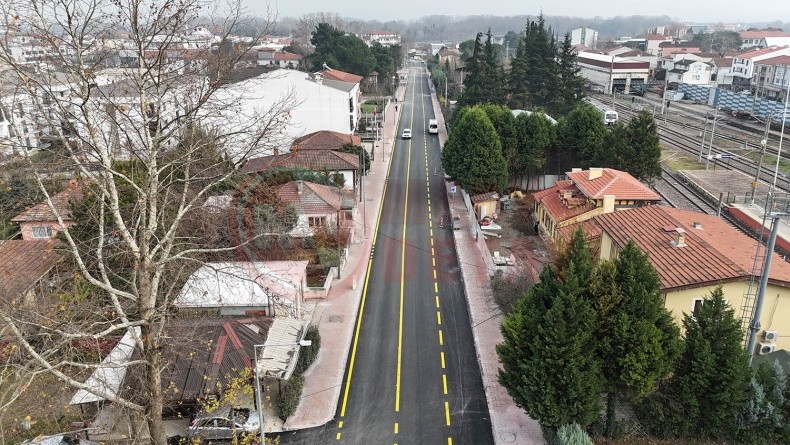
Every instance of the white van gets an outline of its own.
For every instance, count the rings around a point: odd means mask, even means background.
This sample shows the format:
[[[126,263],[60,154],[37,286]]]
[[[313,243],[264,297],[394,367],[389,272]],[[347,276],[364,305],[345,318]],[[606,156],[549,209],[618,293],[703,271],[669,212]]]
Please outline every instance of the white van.
[[[431,134],[438,134],[439,130],[438,129],[438,121],[435,119],[431,119],[429,120],[428,129],[428,133]]]

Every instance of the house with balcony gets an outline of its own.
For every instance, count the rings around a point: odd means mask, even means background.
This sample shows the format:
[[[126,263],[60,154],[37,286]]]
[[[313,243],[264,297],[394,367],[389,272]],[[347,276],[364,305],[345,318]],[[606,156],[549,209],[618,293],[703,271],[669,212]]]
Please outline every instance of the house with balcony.
[[[671,62],[672,68],[667,70],[667,81],[670,83],[680,83],[698,85],[710,85],[712,81],[713,70],[714,66],[711,60],[692,56],[693,55],[683,54],[678,59]]]
[[[746,327],[755,301],[748,290],[753,272],[755,241],[720,218],[712,215],[658,205],[651,205],[623,212],[613,212],[596,216],[591,222],[597,226],[600,232],[599,253],[601,261],[615,259],[628,241],[632,241],[648,255],[649,260],[660,276],[661,288],[666,308],[672,312],[676,322],[680,324],[684,314],[693,314],[716,287],[722,286],[725,298]],[[790,349],[790,335],[785,331],[790,328],[790,264],[773,252],[774,257],[769,275],[760,322],[761,326],[758,339],[758,354],[766,354],[776,349]]]
[[[747,51],[739,54],[735,56],[733,61],[730,75],[732,79],[731,83],[734,90],[738,91],[745,90],[750,90],[752,86],[752,79],[754,75],[754,68],[755,64],[763,60],[781,56],[790,55],[790,46],[778,47],[780,46],[773,46]]]
[[[568,179],[559,181],[553,186],[534,193],[534,203],[533,216],[542,234],[556,242],[561,241],[569,233],[573,232],[575,226],[601,214],[641,207],[658,203],[661,199],[658,194],[626,172],[608,168],[591,168],[587,170],[576,169],[567,173]]]
[[[784,101],[790,80],[790,55],[782,55],[755,62],[754,67],[754,73],[752,79],[752,88],[755,95],[761,97],[771,99]]]

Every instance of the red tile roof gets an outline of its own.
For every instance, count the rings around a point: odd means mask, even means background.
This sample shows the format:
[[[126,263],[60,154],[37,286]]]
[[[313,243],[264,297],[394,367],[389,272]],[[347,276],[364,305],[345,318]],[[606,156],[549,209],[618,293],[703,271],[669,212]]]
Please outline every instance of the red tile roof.
[[[565,243],[569,242],[572,236],[581,225],[585,237],[589,240],[593,240],[601,237],[602,233],[602,228],[591,220],[587,220],[580,223],[571,224],[557,229],[557,233],[556,238],[559,243]]]
[[[55,250],[59,242],[53,239],[32,241],[16,240],[10,240],[0,241],[0,297],[7,302],[13,300],[20,300],[23,294],[42,278],[57,262],[62,256]]]
[[[626,211],[616,212],[596,216],[593,220],[621,248],[631,239],[644,251],[648,253],[651,262],[661,277],[662,290],[702,286],[720,282],[746,279],[750,275],[753,263],[751,247],[755,245],[753,240],[716,216],[657,205],[652,205]],[[790,287],[790,265],[775,254],[770,275],[771,282]],[[685,232],[685,247],[675,247],[671,244],[676,235],[675,228],[682,228]],[[701,228],[694,228],[694,222],[701,223]]]
[[[346,170],[359,170],[359,160],[357,155],[351,153],[347,153],[329,150],[299,150],[297,151],[284,154],[267,156],[250,159],[241,170],[244,173],[255,173],[264,171],[279,167],[284,167],[288,168],[299,167],[318,171],[327,170],[331,171]]]
[[[340,210],[353,208],[354,204],[353,196],[346,191],[339,188],[303,181],[292,181],[275,188],[277,195],[286,203],[294,206],[299,214],[314,215],[324,215],[334,213]],[[301,183],[302,190],[299,192],[299,183]]]
[[[735,57],[741,59],[750,59],[756,56],[767,54],[781,50],[787,47],[769,46],[771,47],[767,47],[754,50],[747,51],[736,55]]]
[[[329,130],[320,130],[300,137],[294,140],[291,146],[292,150],[297,147],[300,150],[339,150],[344,144],[351,143],[357,146],[361,146],[361,137],[357,135],[351,135]]]
[[[589,178],[590,170],[571,172],[566,173],[576,186],[589,198],[598,200],[603,199],[605,195],[614,195],[617,200],[660,201],[660,196],[628,173],[608,168],[603,168],[601,176],[591,180]]]
[[[330,69],[324,69],[322,73],[324,78],[334,80],[351,83],[358,83],[362,81],[363,77],[355,74],[349,73],[342,71],[329,68]]]
[[[298,54],[291,53],[286,51],[279,51],[274,53],[274,58],[272,58],[276,61],[287,60],[301,60],[302,56]]]
[[[766,37],[790,37],[790,33],[785,32],[780,30],[752,30],[750,31],[743,31],[739,33],[740,37],[743,39],[758,39]]]
[[[71,200],[82,198],[82,192],[80,186],[71,186],[71,187],[51,197],[53,205],[62,218],[66,221],[71,220],[70,209],[69,204]],[[37,221],[56,221],[57,219],[51,210],[47,202],[45,201],[28,209],[11,219],[14,222]]]
[[[582,214],[589,212],[597,207],[596,203],[587,201],[578,189],[569,181],[559,181],[552,187],[533,194],[534,199],[542,203],[546,211],[552,218],[555,222],[559,223]],[[562,199],[563,192],[571,192],[571,198],[567,200]]]
[[[783,55],[760,60],[762,61],[755,62],[755,64],[764,65],[786,65],[790,64],[790,56]]]

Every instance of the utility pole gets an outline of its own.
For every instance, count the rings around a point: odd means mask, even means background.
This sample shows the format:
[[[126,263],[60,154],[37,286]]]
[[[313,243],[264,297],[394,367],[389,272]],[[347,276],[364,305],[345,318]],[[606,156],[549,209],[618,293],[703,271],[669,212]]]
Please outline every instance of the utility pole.
[[[760,280],[756,301],[751,321],[749,325],[748,334],[748,342],[747,351],[749,355],[749,363],[751,366],[758,333],[761,327],[760,320],[764,297],[766,291],[775,244],[780,221],[780,214],[772,214],[772,227]]]
[[[708,116],[708,112],[706,112],[705,120],[703,128],[702,136],[701,149],[700,147],[699,162],[701,163],[703,153],[705,144],[705,139],[707,126]]]
[[[718,113],[719,109],[717,105],[716,110],[716,112],[714,116],[713,121],[711,137],[710,142],[708,148],[708,155],[706,160],[705,169],[708,170],[708,166],[710,161],[712,151],[712,147],[715,136],[715,132],[716,124],[718,117]]]

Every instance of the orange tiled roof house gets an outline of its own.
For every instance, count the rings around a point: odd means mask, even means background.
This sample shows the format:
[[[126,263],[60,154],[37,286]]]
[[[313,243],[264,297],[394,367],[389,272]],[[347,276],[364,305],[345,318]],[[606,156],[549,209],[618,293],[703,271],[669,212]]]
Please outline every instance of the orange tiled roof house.
[[[600,260],[614,259],[630,239],[646,253],[660,277],[665,307],[670,310],[679,326],[684,313],[693,314],[715,288],[721,285],[725,297],[745,329],[755,300],[745,297],[751,278],[755,252],[755,241],[716,216],[658,205],[652,205],[624,212],[614,212],[597,216],[589,222],[600,229]],[[758,353],[767,353],[776,349],[790,350],[790,264],[774,253],[760,321],[762,330],[758,334]]]
[[[608,168],[591,168],[587,170],[575,169],[567,174],[568,180],[558,181],[554,186],[534,193],[534,218],[542,233],[555,241],[561,240],[575,225],[602,214],[654,204],[660,201],[660,196],[628,173]]]
[[[63,221],[63,227],[58,221],[57,217],[46,201],[38,204],[28,209],[11,219],[11,221],[19,223],[22,235],[22,239],[28,241],[54,238],[64,227],[68,227],[75,224],[71,217],[69,205],[73,199],[78,199],[82,197],[82,191],[79,185],[75,182],[71,182],[66,190],[51,196],[52,204],[56,211]]]

